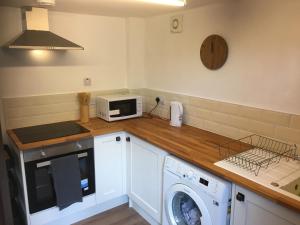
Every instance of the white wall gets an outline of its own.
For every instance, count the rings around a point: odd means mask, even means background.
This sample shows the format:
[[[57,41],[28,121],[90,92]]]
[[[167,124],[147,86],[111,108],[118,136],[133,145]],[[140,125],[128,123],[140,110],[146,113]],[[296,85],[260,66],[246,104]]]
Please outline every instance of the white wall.
[[[151,17],[143,19],[135,18],[128,19],[54,12],[50,12],[50,26],[51,30],[85,47],[85,51],[47,51],[39,56],[35,56],[33,51],[16,51],[0,50],[0,96],[19,96],[71,92],[85,90],[101,90],[127,87],[132,88],[144,87],[197,96],[217,100],[290,113],[300,114],[300,31],[299,27],[300,15],[300,0],[251,0],[239,0],[232,3],[214,4],[183,12],[184,16],[184,31],[180,34],[171,34],[169,30],[170,15]],[[212,33],[220,34],[227,40],[229,47],[229,56],[225,66],[216,71],[211,71],[205,68],[200,61],[199,52],[202,41]],[[0,45],[9,40],[21,31],[20,14],[18,9],[0,7]],[[93,85],[88,89],[83,86],[83,77],[91,77]]]
[[[127,24],[126,22],[127,32],[127,82],[129,88],[141,88],[146,86],[145,81],[145,57],[144,59],[145,53],[145,20],[142,18],[127,18]]]
[[[157,16],[146,19],[146,54],[145,58],[146,68],[146,83],[149,88],[187,94],[217,100],[290,113],[300,114],[300,31],[299,27],[300,15],[300,1],[296,0],[242,0],[231,3],[215,4],[184,12],[184,31],[180,34],[171,34],[169,30],[170,15]],[[203,66],[200,60],[199,52],[202,41],[209,35],[214,33],[222,35],[227,40],[229,47],[229,55],[228,60],[222,68],[216,71],[210,71]]]
[[[124,18],[120,18],[96,16],[56,12],[49,12],[49,16],[50,30],[84,47],[84,51],[77,50],[71,51],[46,51],[38,52],[34,51],[12,50],[0,49],[0,96],[5,97],[34,95],[58,93],[99,90],[114,89],[123,88],[127,87],[127,77],[126,27],[126,22]],[[2,45],[21,32],[21,15],[19,9],[12,8],[0,7],[0,45]],[[89,76],[92,80],[92,86],[86,88],[83,84],[83,79]]]

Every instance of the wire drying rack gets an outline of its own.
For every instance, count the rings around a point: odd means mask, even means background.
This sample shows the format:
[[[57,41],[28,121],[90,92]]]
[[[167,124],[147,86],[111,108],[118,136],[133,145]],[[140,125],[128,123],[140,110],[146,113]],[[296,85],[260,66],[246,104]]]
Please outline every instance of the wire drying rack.
[[[253,172],[257,176],[261,168],[268,168],[272,164],[279,163],[281,159],[291,160],[289,159],[298,160],[300,159],[297,155],[297,146],[285,143],[265,137],[258,135],[251,135],[244,138],[226,143],[226,144],[219,145],[219,152],[221,159],[225,160],[239,167],[247,170]]]

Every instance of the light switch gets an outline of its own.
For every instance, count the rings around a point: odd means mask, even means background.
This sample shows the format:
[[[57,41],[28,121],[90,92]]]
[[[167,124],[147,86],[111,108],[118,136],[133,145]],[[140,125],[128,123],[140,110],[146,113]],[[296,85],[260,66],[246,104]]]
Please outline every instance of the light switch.
[[[92,83],[91,78],[84,78],[84,85],[87,86],[91,86],[91,81]]]

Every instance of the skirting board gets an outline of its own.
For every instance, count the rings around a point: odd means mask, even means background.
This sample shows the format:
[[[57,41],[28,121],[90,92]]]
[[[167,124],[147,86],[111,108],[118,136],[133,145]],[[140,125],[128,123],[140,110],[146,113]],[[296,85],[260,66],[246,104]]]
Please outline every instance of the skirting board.
[[[128,197],[127,195],[123,195],[123,196],[117,198],[106,202],[89,208],[81,211],[78,213],[72,214],[60,219],[47,224],[48,225],[63,225],[72,224],[88,218],[95,215],[111,209],[115,207],[119,206],[128,202]]]
[[[155,220],[146,212],[133,201],[129,199],[129,207],[131,207],[141,216],[149,223],[152,225],[160,225],[160,223],[159,223]]]

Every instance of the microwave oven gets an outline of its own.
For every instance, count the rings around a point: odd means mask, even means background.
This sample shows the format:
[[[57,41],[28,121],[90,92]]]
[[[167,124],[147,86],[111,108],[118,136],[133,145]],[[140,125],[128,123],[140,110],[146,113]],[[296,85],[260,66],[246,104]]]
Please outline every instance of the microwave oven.
[[[112,95],[108,96],[97,96],[96,99],[96,116],[110,122],[113,121],[127,119],[142,116],[142,110],[143,112],[142,103],[142,97],[140,96],[126,95]]]

